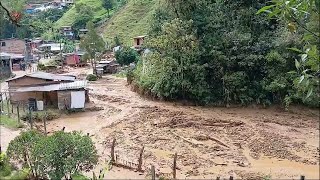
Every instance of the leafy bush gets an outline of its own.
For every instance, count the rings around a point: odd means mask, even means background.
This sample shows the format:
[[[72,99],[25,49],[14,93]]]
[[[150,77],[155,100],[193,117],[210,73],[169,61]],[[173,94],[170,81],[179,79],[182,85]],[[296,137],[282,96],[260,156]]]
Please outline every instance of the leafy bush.
[[[78,173],[73,175],[72,174],[72,179],[75,180],[89,180],[91,179],[87,177],[82,174]]]
[[[35,122],[39,122],[43,121],[44,117],[48,121],[56,119],[60,117],[60,114],[56,112],[51,110],[49,110],[45,111],[33,112],[31,113],[32,119]],[[21,115],[21,120],[25,121],[29,121],[30,119],[30,114],[28,113],[26,114],[22,116]]]
[[[97,80],[97,76],[93,74],[89,74],[88,76],[87,74],[86,80],[91,81],[96,81]]]
[[[122,65],[129,65],[130,63],[137,62],[138,60],[139,55],[138,54],[135,50],[129,47],[125,47],[120,50],[118,50],[115,54],[116,59],[119,64]]]
[[[37,68],[38,70],[43,71],[47,70],[47,68],[44,64],[40,63],[38,63]]]
[[[12,170],[12,168],[10,164],[9,163],[8,158],[4,152],[0,154],[0,178],[3,177],[9,176],[11,174]]]
[[[78,174],[82,171],[87,171],[93,168],[93,165],[97,164],[98,158],[96,149],[93,142],[90,137],[78,132],[56,132],[51,136],[45,136],[34,130],[23,132],[9,143],[8,151],[8,157],[12,160],[16,160],[23,161],[25,166],[31,169],[30,170],[35,179],[60,179],[69,173],[72,177],[73,174]],[[23,174],[18,175],[22,176]]]
[[[16,171],[12,173],[8,179],[17,180],[28,180],[29,178],[28,179],[30,171],[29,169],[21,169],[23,170]]]

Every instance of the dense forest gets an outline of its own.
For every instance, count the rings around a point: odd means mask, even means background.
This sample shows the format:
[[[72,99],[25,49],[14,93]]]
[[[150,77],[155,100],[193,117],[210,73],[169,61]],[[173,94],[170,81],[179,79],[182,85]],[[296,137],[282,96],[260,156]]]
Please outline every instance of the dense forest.
[[[266,0],[253,1],[241,0],[237,1],[185,0],[178,0],[172,1],[168,0],[157,9],[154,15],[146,46],[152,51],[138,63],[138,67],[134,72],[134,81],[144,92],[159,98],[170,99],[186,99],[203,104],[227,105],[232,104],[240,104],[245,105],[254,103],[266,105],[277,103],[287,106],[291,103],[301,103],[315,107],[319,107],[319,10],[317,1],[303,1],[301,6],[296,6],[301,1],[291,1],[285,4],[290,10],[282,9],[281,1],[275,1],[271,2]]]

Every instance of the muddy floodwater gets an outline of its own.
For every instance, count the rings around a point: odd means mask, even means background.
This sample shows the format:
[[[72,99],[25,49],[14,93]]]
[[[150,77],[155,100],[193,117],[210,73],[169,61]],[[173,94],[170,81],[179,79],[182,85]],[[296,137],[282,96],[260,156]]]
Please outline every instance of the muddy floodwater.
[[[137,163],[140,150],[144,145],[145,149],[143,156],[143,168],[146,173],[140,173],[120,168],[113,168],[106,176],[110,178],[127,178],[136,179],[148,177],[148,170],[151,165],[155,165],[156,173],[164,177],[171,177],[173,156],[177,152],[177,178],[197,179],[202,178],[210,178],[214,179],[218,176],[225,179],[231,175],[236,178],[253,179],[268,177],[275,179],[299,179],[302,174],[308,179],[319,179],[319,116],[318,111],[300,107],[293,107],[288,111],[275,107],[265,109],[260,107],[247,107],[225,108],[185,106],[175,103],[154,101],[141,97],[130,89],[125,79],[109,75],[89,84],[90,101],[85,112],[68,115],[62,115],[59,119],[48,122],[48,132],[60,130],[64,127],[66,131],[80,130],[90,134],[96,144],[101,161],[96,169],[96,173],[105,165],[104,161],[110,159],[110,150],[112,139],[116,139],[115,150],[120,162],[133,166]],[[87,69],[70,71],[70,73],[80,76],[85,73]]]

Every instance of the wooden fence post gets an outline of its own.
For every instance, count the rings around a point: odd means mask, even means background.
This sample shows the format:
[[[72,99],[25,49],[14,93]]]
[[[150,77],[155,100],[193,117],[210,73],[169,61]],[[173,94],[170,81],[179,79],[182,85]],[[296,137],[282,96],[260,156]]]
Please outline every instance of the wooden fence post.
[[[300,180],[305,180],[305,176],[303,175],[301,175]]]
[[[19,107],[19,103],[17,106],[17,112],[18,122],[20,125],[20,116]]]
[[[138,171],[142,171],[142,167],[143,157],[144,147],[143,145],[139,155],[138,166]]]
[[[7,101],[7,109],[8,117],[10,117],[10,112],[9,101],[6,97]]]
[[[173,179],[176,179],[176,165],[177,157],[177,153],[174,154],[173,167]]]
[[[111,162],[114,163],[115,163],[115,151],[114,153],[116,139],[114,138],[112,142],[111,149]]]
[[[47,132],[46,123],[47,114],[46,112],[43,120],[44,126],[44,130],[45,136],[47,136]]]
[[[155,180],[156,178],[155,172],[155,168],[153,164],[151,167],[151,172],[152,180]]]
[[[29,111],[29,115],[30,115],[29,120],[30,126],[31,124],[31,129],[33,129],[33,123],[32,112],[32,108],[30,108]]]
[[[1,111],[4,111],[4,103],[2,98],[1,103]],[[0,94],[1,97],[3,95],[1,94]]]

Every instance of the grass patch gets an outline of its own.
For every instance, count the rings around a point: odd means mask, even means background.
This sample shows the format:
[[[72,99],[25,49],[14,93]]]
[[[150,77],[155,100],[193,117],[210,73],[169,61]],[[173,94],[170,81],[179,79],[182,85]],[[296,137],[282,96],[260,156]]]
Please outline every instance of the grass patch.
[[[118,36],[123,43],[128,46],[132,46],[133,42],[132,38],[136,36],[142,35],[146,35],[150,27],[150,21],[155,9],[159,5],[159,0],[130,0],[124,7],[113,15],[105,24],[97,29],[104,34],[105,39],[109,42],[113,43],[114,36]]]
[[[0,115],[0,125],[4,125],[3,126],[11,129],[15,129],[22,128],[23,126],[23,124],[22,123],[18,123],[18,120],[17,119],[13,119],[9,117],[6,115]]]
[[[93,9],[94,14],[93,21],[95,21],[95,19],[104,18],[102,17],[106,16],[107,10],[102,7],[102,0],[79,0],[75,2],[78,3],[83,3],[89,6]],[[62,26],[68,26],[66,25],[72,26],[74,23],[78,14],[76,11],[75,5],[73,5],[55,24],[57,28],[61,27]],[[112,10],[111,13],[112,15]]]

